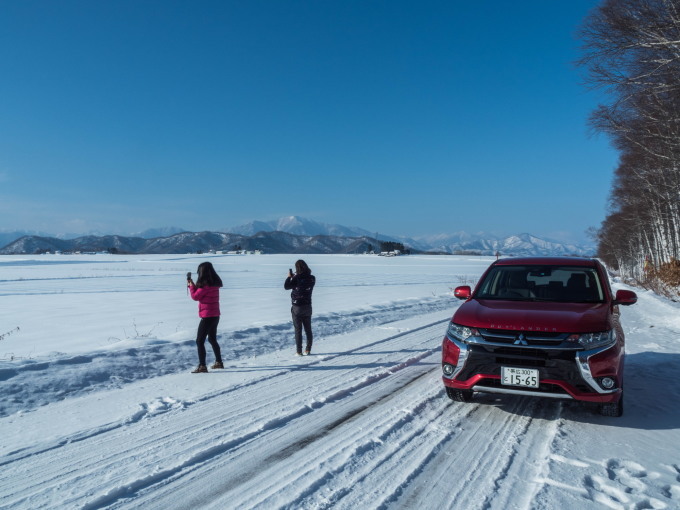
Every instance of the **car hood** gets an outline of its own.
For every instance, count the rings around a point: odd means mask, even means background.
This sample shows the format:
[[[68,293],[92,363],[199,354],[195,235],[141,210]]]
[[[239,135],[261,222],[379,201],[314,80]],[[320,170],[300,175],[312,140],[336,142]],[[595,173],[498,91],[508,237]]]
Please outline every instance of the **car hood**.
[[[486,300],[471,299],[462,304],[454,314],[453,322],[470,327],[495,329],[545,332],[558,333],[574,333],[597,332],[612,329],[610,309],[608,303],[568,303]]]

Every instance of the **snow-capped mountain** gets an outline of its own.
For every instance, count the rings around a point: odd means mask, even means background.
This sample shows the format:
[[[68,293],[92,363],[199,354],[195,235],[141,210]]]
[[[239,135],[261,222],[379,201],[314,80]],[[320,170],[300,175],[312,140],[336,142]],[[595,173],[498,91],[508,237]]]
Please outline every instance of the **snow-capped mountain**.
[[[24,236],[29,236],[31,235],[40,236],[49,235],[41,232],[21,231],[0,231],[0,248],[15,241],[16,240]]]
[[[496,254],[517,256],[552,255],[566,255],[593,256],[596,247],[558,242],[541,238],[527,233],[503,237],[484,232],[471,234],[464,231],[460,231],[450,234],[412,238],[379,234],[357,227],[348,227],[336,224],[328,224],[297,216],[289,216],[270,221],[254,221],[247,224],[222,230],[230,239],[214,239],[215,232],[190,233],[178,227],[154,228],[128,237],[124,236],[89,235],[76,238],[77,242],[65,243],[77,236],[68,236],[29,235],[17,241],[25,233],[17,232],[0,233],[0,249],[4,246],[3,253],[34,253],[38,251],[62,251],[73,250],[94,251],[114,248],[122,252],[133,253],[143,252],[154,253],[184,253],[188,251],[214,249],[218,250],[231,249],[229,245],[240,245],[245,249],[262,249],[269,253],[290,253],[298,249],[303,253],[328,253],[355,252],[357,248],[346,238],[362,239],[362,243],[379,248],[378,243],[388,241],[397,242],[414,251],[456,254],[469,253],[488,255]],[[284,233],[294,237],[280,238],[279,233]],[[327,238],[317,239],[309,245],[312,237]],[[306,238],[299,241],[296,236]],[[314,247],[314,243],[321,245]]]
[[[163,237],[168,237],[179,233],[186,232],[186,229],[179,227],[162,227],[160,228],[153,228],[145,230],[141,232],[132,234],[133,237],[140,237],[146,239],[151,239]]]
[[[499,238],[488,235],[461,235],[457,234],[451,237],[443,236],[429,240],[430,250],[448,253],[467,252],[477,252],[488,255],[499,253],[503,255],[528,256],[542,255],[547,256],[569,255],[592,256],[595,252],[595,246],[584,246],[547,240],[538,237],[527,233]]]
[[[465,231],[459,231],[449,234],[440,234],[428,236],[420,236],[415,238],[417,241],[422,242],[430,246],[458,246],[476,242],[481,239],[488,240],[497,240],[502,239],[502,236],[482,231],[475,233],[469,233]]]
[[[469,233],[464,231],[459,231],[454,233],[412,238],[401,236],[388,236],[380,234],[377,238],[381,241],[393,241],[400,242],[414,250],[447,253],[473,252],[488,255],[499,253],[506,255],[524,256],[541,255],[568,255],[593,256],[596,247],[564,243],[543,239],[527,233],[503,237],[486,232]],[[280,231],[297,235],[310,236],[323,235],[345,237],[375,237],[376,233],[357,227],[348,227],[340,225],[323,223],[297,216],[290,216],[270,221],[254,221],[247,224],[226,229],[227,232],[250,236],[258,232]]]
[[[289,216],[270,221],[253,221],[244,225],[226,228],[226,232],[244,235],[251,236],[259,232],[281,231],[297,235],[312,236],[323,235],[331,236],[354,237],[371,236],[376,234],[357,227],[348,227],[340,225],[317,222],[313,220],[297,216]]]
[[[47,253],[98,252],[148,254],[190,253],[216,251],[224,252],[240,250],[254,251],[258,250],[268,254],[277,253],[321,254],[362,253],[374,249],[379,243],[375,240],[367,237],[331,236],[303,236],[280,231],[271,231],[249,236],[237,234],[213,232],[184,232],[170,236],[151,239],[146,239],[139,237],[111,236],[86,236],[70,240],[37,236],[24,236],[0,249],[0,255],[9,255]]]

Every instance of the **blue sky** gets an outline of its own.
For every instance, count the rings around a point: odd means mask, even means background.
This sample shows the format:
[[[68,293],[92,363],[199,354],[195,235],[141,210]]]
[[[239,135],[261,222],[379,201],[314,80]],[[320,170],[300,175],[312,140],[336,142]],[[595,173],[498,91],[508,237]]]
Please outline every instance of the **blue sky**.
[[[595,0],[544,1],[401,0],[43,1],[24,0],[0,2],[0,230],[28,229],[54,233],[131,233],[154,227],[177,226],[190,230],[218,230],[248,222],[294,215],[398,236],[487,231],[502,234],[529,233],[560,240],[584,240],[586,229],[602,222],[617,155],[604,137],[590,135],[586,119],[603,97],[586,89],[573,62],[580,55],[576,31],[587,12],[598,4]]]

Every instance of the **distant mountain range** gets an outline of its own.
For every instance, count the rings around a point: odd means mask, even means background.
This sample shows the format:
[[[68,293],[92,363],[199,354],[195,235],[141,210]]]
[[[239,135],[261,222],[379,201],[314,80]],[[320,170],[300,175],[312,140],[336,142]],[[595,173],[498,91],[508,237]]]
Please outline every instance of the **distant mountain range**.
[[[499,238],[475,236],[456,234],[448,236],[439,236],[418,240],[414,246],[428,246],[428,250],[448,253],[465,252],[477,252],[488,255],[499,253],[506,255],[525,256],[543,255],[548,256],[570,255],[587,256],[593,256],[595,252],[595,246],[583,246],[546,240],[526,233]]]
[[[245,250],[261,250],[267,253],[353,253],[366,251],[370,247],[378,251],[381,242],[389,241],[402,243],[414,252],[494,254],[523,256],[538,255],[567,255],[590,256],[594,254],[594,247],[561,243],[543,239],[526,233],[502,238],[483,233],[471,234],[464,232],[426,237],[413,238],[383,235],[355,227],[322,223],[296,216],[291,216],[272,221],[254,221],[245,225],[225,228],[225,232],[186,232],[178,227],[152,229],[129,236],[110,235],[64,236],[52,236],[33,233],[11,232],[0,233],[0,254],[29,254],[49,251],[80,252],[117,251],[123,253],[184,253],[202,251],[230,251],[239,248]]]
[[[197,233],[185,232],[170,236],[150,239],[114,235],[110,236],[86,236],[74,239],[60,239],[51,237],[25,236],[0,249],[0,255],[19,254],[29,254],[49,252],[103,252],[145,254],[165,254],[244,250],[251,251],[259,250],[265,253],[298,253],[302,254],[315,253],[323,254],[346,253],[361,253],[378,248],[379,243],[373,239],[335,236],[303,236],[280,232],[262,232],[252,236],[214,232],[203,232]]]
[[[262,221],[254,221],[244,225],[233,227],[228,227],[225,231],[232,233],[250,236],[260,232],[266,232],[279,231],[297,235],[310,236],[318,236],[316,235],[347,237],[375,237],[376,233],[372,232],[356,227],[348,227],[340,225],[322,223],[297,216],[289,216],[276,220],[264,222]]]
[[[584,246],[548,240],[526,233],[503,237],[499,237],[483,232],[472,234],[462,231],[451,234],[442,234],[434,236],[410,237],[384,235],[357,227],[348,227],[340,225],[322,223],[296,216],[290,216],[267,222],[257,221],[224,230],[245,235],[252,235],[258,232],[281,231],[301,235],[317,235],[372,238],[387,241],[399,242],[416,251],[448,253],[473,252],[491,256],[498,252],[508,255],[568,255],[591,256],[595,253],[595,246]]]

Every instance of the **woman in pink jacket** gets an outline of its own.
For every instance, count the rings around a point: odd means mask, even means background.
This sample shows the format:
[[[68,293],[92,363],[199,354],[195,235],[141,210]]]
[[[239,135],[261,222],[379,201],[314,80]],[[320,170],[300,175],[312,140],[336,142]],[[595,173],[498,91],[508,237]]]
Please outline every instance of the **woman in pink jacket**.
[[[207,373],[205,341],[207,337],[215,355],[215,362],[210,369],[224,369],[220,348],[217,342],[217,327],[220,319],[219,296],[219,290],[223,283],[210,262],[203,262],[198,267],[197,271],[198,275],[197,281],[195,284],[189,274],[188,281],[188,286],[191,298],[199,303],[199,315],[201,319],[199,325],[196,339],[199,361],[199,366],[191,373]]]

